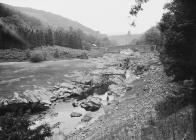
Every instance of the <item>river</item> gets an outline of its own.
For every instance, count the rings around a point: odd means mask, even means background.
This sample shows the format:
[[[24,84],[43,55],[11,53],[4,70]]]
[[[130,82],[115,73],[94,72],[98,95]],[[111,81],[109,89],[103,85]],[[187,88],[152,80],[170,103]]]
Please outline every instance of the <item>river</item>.
[[[88,71],[93,69],[97,66],[92,62],[94,61],[78,59],[74,59],[72,60],[67,60],[51,61],[47,61],[39,63],[21,62],[8,62],[0,63],[0,96],[8,98],[12,97],[14,92],[16,92],[20,94],[24,92],[26,90],[33,90],[41,88],[49,88],[55,85],[55,84],[65,82],[73,78],[72,75],[73,75],[79,71],[82,72]]]

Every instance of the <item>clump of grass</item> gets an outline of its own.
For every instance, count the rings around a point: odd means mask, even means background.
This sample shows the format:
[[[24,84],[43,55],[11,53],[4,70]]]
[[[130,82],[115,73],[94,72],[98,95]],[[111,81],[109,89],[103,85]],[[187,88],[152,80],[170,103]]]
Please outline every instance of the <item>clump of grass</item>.
[[[40,62],[46,60],[46,58],[43,52],[39,50],[35,50],[37,51],[32,51],[30,57],[30,61],[34,63]]]

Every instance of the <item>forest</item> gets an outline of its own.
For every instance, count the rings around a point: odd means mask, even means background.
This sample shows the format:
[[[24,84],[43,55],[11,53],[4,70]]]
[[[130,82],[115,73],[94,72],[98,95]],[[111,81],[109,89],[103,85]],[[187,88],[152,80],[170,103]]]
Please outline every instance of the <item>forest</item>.
[[[73,29],[71,26],[68,31],[62,28],[63,27],[55,28],[51,27],[42,25],[42,23],[37,19],[33,17],[28,16],[16,10],[11,9],[7,7],[3,4],[0,4],[0,43],[1,41],[0,49],[10,49],[14,48],[19,49],[32,49],[36,47],[45,46],[51,46],[55,45],[76,49],[90,49],[91,45],[95,45],[98,47],[102,47],[111,45],[111,41],[106,37],[108,36],[99,36],[99,37],[92,35],[84,33],[81,29]]]
[[[194,139],[196,138],[196,96],[195,92],[196,86],[196,37],[196,14],[195,16],[196,10],[196,0],[173,0],[166,4],[163,8],[167,11],[163,15],[161,20],[156,27],[154,27],[147,31],[140,40],[136,40],[138,44],[153,44],[158,46],[157,50],[160,54],[160,59],[164,67],[166,74],[173,77],[173,83],[181,84],[181,88],[175,93],[174,91],[174,97],[168,97],[168,100],[162,105],[166,107],[168,103],[168,110],[174,103],[174,109],[171,113],[175,114],[181,109],[191,104],[194,108],[193,115]],[[136,5],[131,8],[130,13],[133,16],[137,16],[138,12],[142,10],[142,7],[144,3],[148,2],[148,0],[139,0]],[[165,109],[167,112],[167,107]],[[175,136],[172,138],[175,139]],[[169,103],[171,100],[171,104]]]

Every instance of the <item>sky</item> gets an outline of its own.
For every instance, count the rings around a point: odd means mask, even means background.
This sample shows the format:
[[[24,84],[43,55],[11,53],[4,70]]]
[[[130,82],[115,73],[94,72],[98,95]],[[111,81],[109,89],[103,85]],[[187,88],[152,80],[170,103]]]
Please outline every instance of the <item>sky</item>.
[[[133,34],[139,34],[144,32],[153,26],[157,24],[160,20],[164,11],[163,8],[164,4],[169,0],[151,0],[146,4],[144,6],[144,10],[139,14],[135,20],[136,27],[131,27],[130,25],[133,20],[134,19],[130,17],[129,13],[131,6],[134,2],[134,0],[0,0],[0,2],[16,6],[26,7],[30,7],[34,9],[42,10],[54,13],[73,20],[78,22],[88,27],[105,34],[112,35],[121,34],[125,34],[129,31]]]

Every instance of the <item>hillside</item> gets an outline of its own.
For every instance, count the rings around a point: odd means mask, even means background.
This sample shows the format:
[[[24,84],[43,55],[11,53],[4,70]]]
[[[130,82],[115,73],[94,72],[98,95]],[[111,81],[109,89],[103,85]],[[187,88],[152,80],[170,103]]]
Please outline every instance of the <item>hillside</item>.
[[[133,41],[141,37],[141,34],[133,34],[131,35],[125,34],[123,35],[117,35],[109,36],[109,39],[115,42],[116,43],[118,44],[116,45],[127,45],[131,43]]]
[[[35,20],[39,20],[39,21],[43,26],[48,27],[48,26],[52,27],[57,28],[59,27],[64,29],[65,30],[69,30],[70,26],[71,27],[75,30],[79,29],[83,31],[85,33],[92,35],[96,35],[100,34],[98,32],[91,29],[77,22],[72,20],[55,14],[48,12],[25,7],[17,7],[1,3],[0,2],[0,6],[6,7],[8,9],[14,12],[16,16],[17,13],[18,15],[18,12],[24,16],[26,16],[30,18],[31,19]],[[1,15],[0,17],[2,17]]]
[[[90,49],[94,46],[97,47],[101,47],[110,46],[111,42],[106,35],[103,35],[98,32],[69,19],[47,12],[33,9],[29,8],[16,7],[5,4],[0,3],[0,37],[1,35],[0,42],[1,42],[0,49],[11,49],[15,48],[20,49],[33,49],[37,47],[44,46],[51,46],[56,45],[76,49]]]
[[[55,28],[56,28],[60,27],[66,29],[64,30],[69,30],[70,26],[71,27],[76,30],[79,29],[83,31],[84,33],[92,35],[98,35],[99,33],[83,25],[78,22],[72,20],[55,14],[48,12],[40,10],[36,10],[31,8],[17,7],[12,7],[19,11],[26,14],[26,15],[30,16],[35,17],[35,18],[40,20],[44,26],[51,26]]]

